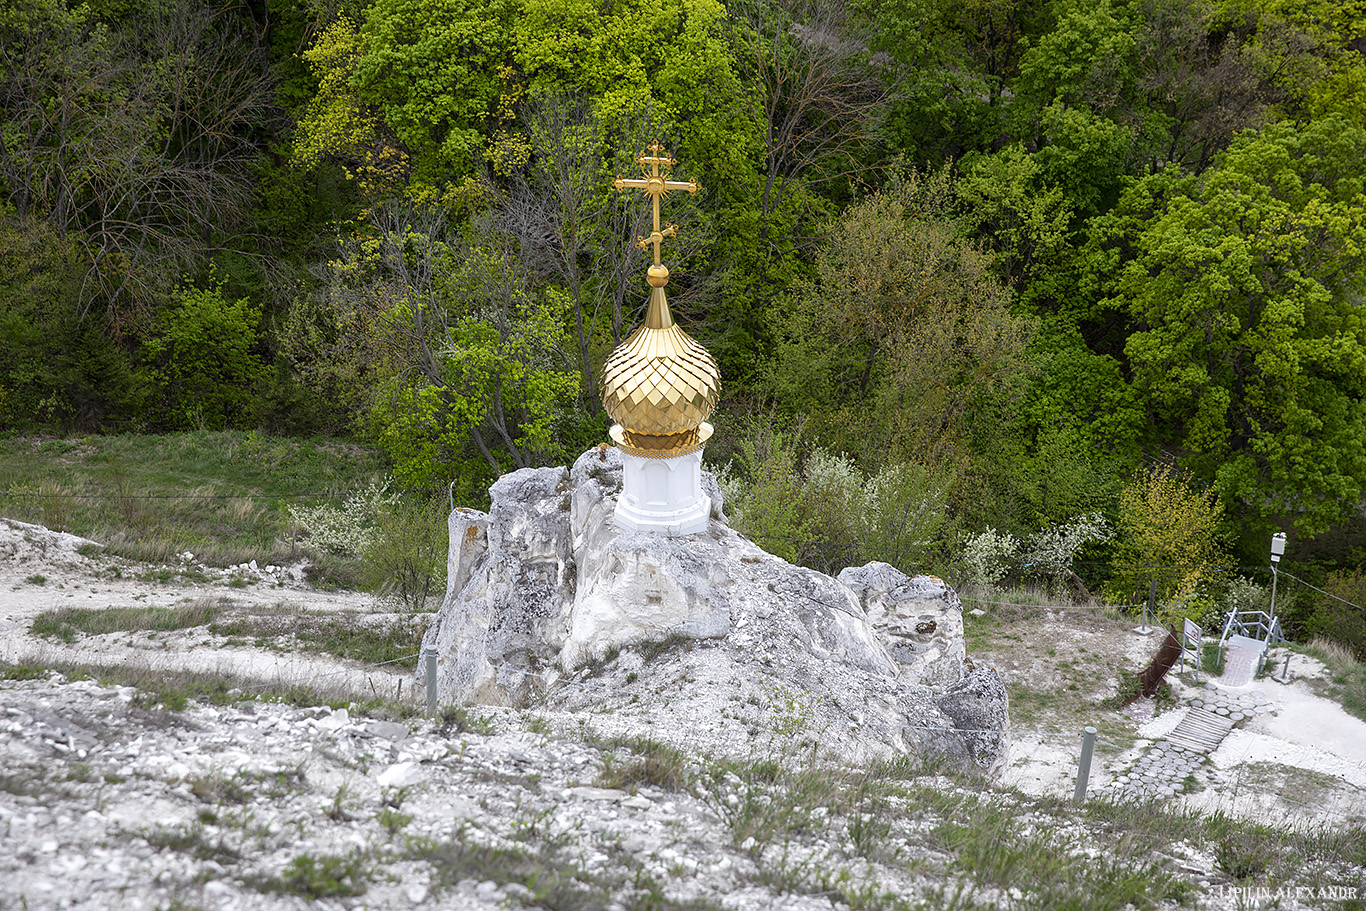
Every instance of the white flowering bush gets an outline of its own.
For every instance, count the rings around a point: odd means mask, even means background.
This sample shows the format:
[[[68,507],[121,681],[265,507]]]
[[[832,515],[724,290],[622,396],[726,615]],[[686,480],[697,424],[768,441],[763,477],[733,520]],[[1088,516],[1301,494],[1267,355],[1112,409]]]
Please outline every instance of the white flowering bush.
[[[847,566],[859,564],[872,523],[869,511],[868,485],[863,474],[847,455],[831,453],[817,447],[808,459],[804,472],[805,485],[802,494],[809,536],[805,552],[799,555],[803,563],[829,573],[835,573]]]
[[[964,540],[960,558],[963,564],[968,582],[984,587],[994,586],[1009,573],[1012,564],[1020,549],[1020,541],[1007,532],[998,532],[989,526],[985,531]]]
[[[914,463],[892,463],[869,477],[849,456],[814,447],[799,468],[795,437],[768,431],[742,442],[738,471],[734,462],[715,470],[731,525],[770,552],[789,560],[830,574],[871,561],[885,561],[908,572],[923,571],[925,555],[943,526],[951,474]]]
[[[1040,579],[1055,581],[1071,570],[1072,563],[1080,549],[1088,544],[1108,541],[1112,534],[1109,524],[1100,513],[1089,513],[1053,527],[1041,529],[1029,538],[1022,550],[1021,561],[1025,574]]]
[[[864,514],[868,522],[865,542],[866,559],[883,561],[903,569],[914,568],[940,531],[945,521],[950,475],[934,471],[918,463],[902,462],[886,465],[866,482]]]
[[[381,511],[394,505],[398,500],[397,496],[388,492],[386,484],[373,483],[351,494],[340,508],[327,506],[312,507],[290,506],[290,517],[307,535],[309,545],[317,550],[334,555],[356,557],[362,556],[372,544],[377,519]]]
[[[1205,597],[1200,606],[1204,609],[1198,613],[1188,610],[1191,619],[1216,635],[1221,631],[1227,614],[1233,611],[1268,611],[1270,606],[1270,588],[1240,575],[1226,584],[1218,598]]]

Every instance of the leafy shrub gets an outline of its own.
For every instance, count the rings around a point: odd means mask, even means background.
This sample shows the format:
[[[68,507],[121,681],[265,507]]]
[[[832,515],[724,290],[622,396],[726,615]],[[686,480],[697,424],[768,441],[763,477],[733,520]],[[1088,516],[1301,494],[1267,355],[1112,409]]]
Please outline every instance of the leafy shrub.
[[[221,283],[207,288],[182,288],[176,292],[176,302],[162,313],[152,336],[144,344],[142,354],[161,404],[164,423],[174,429],[210,428],[215,430],[251,422],[257,394],[270,377],[256,350],[261,312],[245,299],[230,301],[224,297]]]
[[[392,500],[380,508],[372,528],[368,530],[363,554],[366,579],[370,588],[395,595],[411,610],[423,610],[431,594],[444,592],[448,548],[447,502],[440,498],[406,498]]]
[[[1314,593],[1308,600],[1307,615],[1295,623],[1294,636],[1320,636],[1345,646],[1360,660],[1366,661],[1366,610],[1356,605],[1366,605],[1366,572],[1359,570],[1343,570],[1329,574],[1323,587],[1330,595]]]
[[[1121,493],[1113,576],[1108,593],[1118,602],[1146,596],[1150,580],[1155,581],[1159,600],[1172,606],[1164,620],[1176,619],[1204,597],[1203,592],[1223,558],[1219,525],[1222,519],[1222,507],[1214,493],[1197,491],[1167,465],[1138,473]]]
[[[868,481],[861,514],[866,517],[862,549],[858,562],[880,560],[906,570],[916,569],[944,523],[951,478],[926,466],[911,461],[886,464]],[[820,506],[828,507],[828,502],[821,501]]]
[[[801,465],[797,446],[801,428],[785,433],[774,429],[771,421],[752,423],[739,443],[739,475],[730,465],[718,473],[732,525],[765,550],[790,561],[829,573],[873,561],[883,561],[908,571],[922,569],[924,559],[944,525],[951,474],[913,462],[887,462],[869,476],[846,455],[813,448]]]
[[[802,514],[802,481],[797,467],[796,434],[785,434],[775,430],[770,422],[753,422],[740,442],[740,461],[749,481],[742,496],[732,501],[734,526],[766,551],[791,562],[797,562],[805,547],[808,530]]]

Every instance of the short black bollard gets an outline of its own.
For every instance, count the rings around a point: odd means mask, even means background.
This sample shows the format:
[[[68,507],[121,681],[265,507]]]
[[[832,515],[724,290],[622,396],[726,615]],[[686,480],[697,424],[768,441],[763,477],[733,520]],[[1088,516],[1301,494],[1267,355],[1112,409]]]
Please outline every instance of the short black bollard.
[[[1074,802],[1079,804],[1085,801],[1092,756],[1097,730],[1091,726],[1085,726],[1083,734],[1083,739]]]

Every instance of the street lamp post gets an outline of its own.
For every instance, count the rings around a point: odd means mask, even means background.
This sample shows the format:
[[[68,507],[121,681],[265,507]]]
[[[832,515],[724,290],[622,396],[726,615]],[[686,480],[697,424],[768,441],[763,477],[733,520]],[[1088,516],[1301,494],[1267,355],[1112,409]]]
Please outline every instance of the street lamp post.
[[[1277,567],[1285,551],[1286,535],[1282,532],[1278,532],[1272,536],[1270,557],[1273,576],[1273,589],[1271,597],[1270,618],[1273,622],[1275,618],[1275,601],[1277,585]]]
[[[1284,532],[1277,532],[1272,537],[1271,542],[1270,563],[1273,576],[1273,588],[1271,597],[1267,634],[1269,640],[1275,627],[1275,604],[1278,574],[1277,569],[1285,550],[1286,542],[1286,536]],[[1281,682],[1286,682],[1288,678],[1288,666],[1290,654],[1287,649],[1283,668]]]

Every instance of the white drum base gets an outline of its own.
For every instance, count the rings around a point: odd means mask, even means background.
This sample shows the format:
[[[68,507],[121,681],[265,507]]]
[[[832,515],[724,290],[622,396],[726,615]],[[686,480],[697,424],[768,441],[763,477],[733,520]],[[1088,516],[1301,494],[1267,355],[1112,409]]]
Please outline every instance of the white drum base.
[[[637,456],[621,448],[621,455],[624,465],[623,487],[615,511],[615,524],[622,528],[635,531],[650,531],[669,536],[682,536],[706,531],[709,523],[711,507],[710,497],[703,494],[701,487],[701,451],[670,458],[656,458]]]

